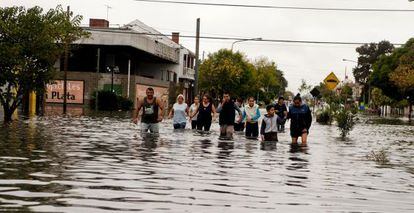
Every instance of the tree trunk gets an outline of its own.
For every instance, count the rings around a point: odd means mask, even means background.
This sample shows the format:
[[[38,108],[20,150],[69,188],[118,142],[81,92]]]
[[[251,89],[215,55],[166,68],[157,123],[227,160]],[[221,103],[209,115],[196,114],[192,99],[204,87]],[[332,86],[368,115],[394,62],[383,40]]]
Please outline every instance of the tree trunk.
[[[412,109],[413,105],[410,101],[409,107],[409,111],[408,118],[410,124],[412,120],[412,115],[411,117],[412,113]]]
[[[7,123],[11,122],[12,120],[12,116],[13,114],[9,108],[5,106],[3,106],[4,116],[4,122]]]

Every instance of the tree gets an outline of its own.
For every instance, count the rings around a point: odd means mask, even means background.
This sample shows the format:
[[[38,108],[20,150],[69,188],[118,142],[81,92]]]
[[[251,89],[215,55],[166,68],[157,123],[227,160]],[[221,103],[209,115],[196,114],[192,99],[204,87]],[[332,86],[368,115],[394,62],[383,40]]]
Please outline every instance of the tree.
[[[294,95],[295,96],[293,92],[289,91],[285,91],[283,95],[283,96],[286,100],[290,100],[293,99]]]
[[[310,91],[312,88],[312,86],[307,83],[306,80],[302,79],[301,82],[301,84],[299,88],[298,89],[299,93],[304,96],[308,95]]]
[[[233,96],[245,97],[249,95],[254,95],[255,88],[254,85],[253,73],[254,67],[241,52],[232,52],[231,50],[221,49],[219,51],[209,55],[207,59],[200,65],[200,89],[203,91],[210,92],[215,95],[221,94],[223,91],[227,91],[231,92]]]
[[[258,92],[260,92],[264,98],[265,102],[268,103],[273,99],[278,96],[283,94],[287,86],[287,82],[282,71],[277,69],[276,63],[274,61],[270,61],[268,58],[262,57],[257,59],[256,59],[254,63],[255,71],[254,73],[256,86],[254,86]]]
[[[80,38],[88,35],[79,27],[82,17],[80,16],[73,16],[73,13],[66,13],[60,5],[56,9],[52,9],[43,14],[43,9],[39,7],[35,7],[28,9],[21,7],[14,7],[0,8],[0,101],[4,110],[4,118],[5,122],[11,121],[12,115],[17,108],[22,102],[22,96],[32,91],[36,91],[39,94],[43,94],[47,83],[54,78],[54,70],[53,66],[62,54],[64,49],[64,44],[70,43]]]
[[[413,102],[414,103],[414,43],[414,37],[408,41],[401,47],[396,49],[392,54],[381,57],[374,66],[374,71],[372,74],[371,80],[371,84],[381,89],[385,95],[397,101],[407,99],[410,105],[410,116]]]
[[[365,44],[355,49],[358,54],[359,54],[357,66],[353,70],[353,72],[356,82],[364,86],[363,93],[363,97],[367,97],[369,88],[368,85],[370,76],[372,72],[373,65],[381,56],[385,54],[390,54],[394,50],[394,46],[388,41],[382,41],[378,43]]]
[[[330,102],[329,99],[335,95],[335,92],[331,90],[328,88],[327,87],[325,83],[321,82],[318,86],[314,87],[319,90],[320,94],[318,98],[321,98],[329,103]]]
[[[393,103],[393,100],[385,95],[383,94],[382,89],[374,87],[371,93],[371,97],[372,103],[374,106],[375,107],[379,107],[385,105],[389,105]]]

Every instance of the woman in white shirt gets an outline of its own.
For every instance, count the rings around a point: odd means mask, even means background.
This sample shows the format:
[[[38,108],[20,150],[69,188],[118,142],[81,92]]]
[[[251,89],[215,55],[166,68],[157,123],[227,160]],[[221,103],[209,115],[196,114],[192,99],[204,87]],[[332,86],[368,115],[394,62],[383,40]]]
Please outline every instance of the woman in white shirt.
[[[191,123],[191,127],[194,131],[197,127],[197,122],[198,112],[198,108],[200,104],[199,103],[200,101],[198,96],[197,95],[194,99],[194,103],[190,106],[189,111],[189,115],[193,115],[195,112],[195,115],[190,119]]]
[[[169,116],[170,120],[172,117],[173,121],[174,129],[185,129],[187,121],[186,115],[187,117],[188,113],[188,106],[185,102],[184,104],[184,97],[181,93],[177,98],[177,102],[174,104],[172,109],[170,112]]]

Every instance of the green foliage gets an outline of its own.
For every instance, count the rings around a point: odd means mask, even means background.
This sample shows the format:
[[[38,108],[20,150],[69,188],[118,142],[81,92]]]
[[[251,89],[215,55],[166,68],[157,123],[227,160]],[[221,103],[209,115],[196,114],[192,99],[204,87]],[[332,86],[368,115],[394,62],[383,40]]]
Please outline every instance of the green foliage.
[[[373,88],[371,92],[371,101],[373,105],[377,107],[385,105],[392,105],[394,101],[390,98],[388,96],[384,95],[381,89],[377,88]]]
[[[317,122],[323,125],[331,125],[333,120],[333,113],[330,109],[326,109],[319,112],[317,112],[316,119]]]
[[[0,89],[0,101],[3,106],[5,117],[5,122],[11,120],[11,115],[21,103],[23,95],[35,90],[39,94],[43,94],[47,83],[53,79],[55,73],[53,66],[62,54],[64,49],[62,42],[72,42],[80,38],[88,35],[79,27],[82,17],[69,14],[62,9],[59,5],[56,9],[52,9],[45,13],[41,7],[35,7],[27,9],[20,7],[12,7],[0,8]]]
[[[247,96],[249,88],[252,84],[253,80],[253,71],[254,67],[248,62],[244,55],[239,52],[233,53],[231,50],[223,49],[215,53],[209,55],[207,59],[200,65],[200,86],[201,90],[210,92],[216,94],[220,94],[226,90],[230,91],[233,95],[240,96]]]
[[[414,73],[414,38],[413,38],[400,48],[397,48],[392,54],[383,56],[376,62],[374,66],[374,70],[371,76],[371,84],[381,89],[383,94],[397,101],[398,101],[411,97],[409,101],[412,103],[414,102],[414,83],[414,77],[412,77]]]
[[[357,48],[356,51],[359,55],[358,60],[358,66],[353,69],[353,73],[356,81],[357,82],[363,85],[365,85],[368,83],[369,79],[372,69],[373,65],[382,55],[390,53],[394,50],[394,46],[388,41],[382,41],[378,43],[375,43],[365,44]]]
[[[125,97],[121,96],[117,96],[118,108],[123,111],[128,111],[132,109],[133,107],[133,103],[134,105],[133,101]]]
[[[266,58],[259,58],[253,63],[249,62],[243,54],[239,52],[233,52],[230,50],[222,49],[217,52],[209,55],[207,59],[200,65],[200,89],[213,95],[219,95],[226,90],[232,93],[233,96],[244,97],[259,95],[260,99],[268,102],[284,92],[287,86],[287,82],[283,75],[283,72],[277,69],[276,63]]]
[[[314,87],[319,90],[320,94],[318,97],[320,99],[322,99],[328,102],[328,103],[332,101],[329,101],[330,98],[335,95],[335,92],[331,91],[333,90],[328,89],[326,85],[322,82],[317,86]]]
[[[100,91],[98,94],[98,110],[109,111],[113,111],[118,110],[118,101],[117,96],[114,92],[110,91]]]
[[[344,85],[341,89],[340,95],[343,100],[348,100],[346,99],[352,98],[353,92],[352,88],[348,85]]]
[[[278,70],[276,65],[274,61],[269,61],[269,59],[263,57],[258,59],[254,63],[255,70],[254,74],[256,83],[255,87],[262,91],[265,98],[265,102],[269,102],[270,99],[273,99],[279,95],[284,93],[284,91],[287,86],[287,82],[282,71]]]
[[[355,123],[355,114],[352,113],[351,110],[343,108],[337,112],[335,116],[339,130],[341,131],[341,137],[346,137],[354,127]]]

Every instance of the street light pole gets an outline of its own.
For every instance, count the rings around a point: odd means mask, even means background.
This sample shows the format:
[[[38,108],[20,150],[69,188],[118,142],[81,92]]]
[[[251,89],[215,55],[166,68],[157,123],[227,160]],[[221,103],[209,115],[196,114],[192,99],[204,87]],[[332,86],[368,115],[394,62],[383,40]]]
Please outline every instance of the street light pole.
[[[358,62],[354,60],[346,59],[342,59],[342,61],[347,62],[351,62],[359,64],[358,63]]]
[[[363,98],[365,105],[368,101],[369,104],[371,97],[371,86],[369,80],[367,83],[369,84],[367,84],[368,86],[368,99],[366,99],[366,96],[365,93]],[[357,61],[348,59],[342,59],[342,61],[347,62],[352,62],[358,64],[360,64]]]
[[[260,41],[263,39],[261,38],[252,38],[250,39],[244,39],[235,41],[232,43],[231,50],[233,53],[234,46],[237,42],[238,43],[249,41]]]

